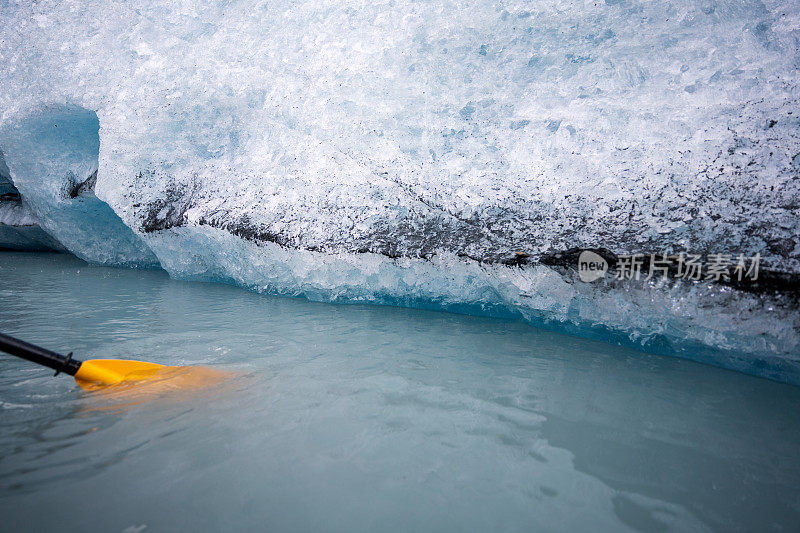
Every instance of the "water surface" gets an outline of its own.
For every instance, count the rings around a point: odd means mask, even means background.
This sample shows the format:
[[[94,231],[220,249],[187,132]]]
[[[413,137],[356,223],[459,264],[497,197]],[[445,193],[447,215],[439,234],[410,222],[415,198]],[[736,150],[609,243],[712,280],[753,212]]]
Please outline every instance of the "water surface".
[[[163,272],[94,268],[68,255],[0,253],[0,331],[82,358],[127,357],[177,365],[201,364],[237,373],[226,385],[198,394],[137,401],[135,396],[84,392],[69,378],[0,354],[0,510],[6,531],[175,531],[544,531],[793,530],[800,521],[800,389],[708,366],[544,331],[516,322],[400,308],[324,304],[252,294],[230,286],[172,281]]]

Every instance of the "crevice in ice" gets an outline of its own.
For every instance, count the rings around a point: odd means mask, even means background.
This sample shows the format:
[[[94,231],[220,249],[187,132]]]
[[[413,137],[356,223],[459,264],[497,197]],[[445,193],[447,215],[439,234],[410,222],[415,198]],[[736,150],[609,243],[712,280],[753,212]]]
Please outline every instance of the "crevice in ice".
[[[5,158],[1,150],[0,152],[0,202],[13,202],[20,201],[20,196],[19,192],[14,185],[11,179],[9,170],[5,162]]]
[[[78,179],[74,174],[69,174],[66,184],[66,194],[70,199],[74,199],[82,195],[85,196],[89,196],[94,195],[94,189],[97,178],[97,169],[90,176],[82,180]]]

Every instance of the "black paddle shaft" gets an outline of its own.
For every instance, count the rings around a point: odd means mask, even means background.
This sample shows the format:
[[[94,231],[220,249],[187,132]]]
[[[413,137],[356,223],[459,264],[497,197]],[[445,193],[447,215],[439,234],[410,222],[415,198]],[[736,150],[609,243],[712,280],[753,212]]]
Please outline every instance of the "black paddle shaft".
[[[0,350],[5,352],[25,359],[30,361],[56,370],[56,374],[62,372],[72,376],[76,374],[81,365],[81,361],[73,359],[71,353],[66,356],[51,351],[34,345],[13,337],[0,333]]]

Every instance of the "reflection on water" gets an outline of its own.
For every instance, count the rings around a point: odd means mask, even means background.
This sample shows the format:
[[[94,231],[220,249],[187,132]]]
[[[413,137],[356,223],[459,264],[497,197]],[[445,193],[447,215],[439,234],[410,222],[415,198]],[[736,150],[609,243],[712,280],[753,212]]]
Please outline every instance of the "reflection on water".
[[[99,410],[120,412],[140,405],[147,402],[190,402],[207,401],[224,390],[238,375],[234,372],[198,366],[165,366],[143,380],[127,381],[110,385],[100,383],[76,381],[79,387],[93,393],[92,403],[86,408],[90,411]]]
[[[96,269],[67,256],[0,253],[0,330],[79,358],[122,357],[179,366],[199,365],[231,376],[207,388],[175,394],[176,381],[156,381],[148,388],[125,386],[98,392],[82,391],[72,380],[0,355],[0,512],[14,530],[118,531],[145,526],[150,530],[395,531],[581,530],[585,531],[792,530],[800,519],[800,461],[796,458],[800,432],[800,389],[710,367],[546,332],[512,322],[404,309],[328,305],[259,296],[227,286],[173,282],[161,272]]]

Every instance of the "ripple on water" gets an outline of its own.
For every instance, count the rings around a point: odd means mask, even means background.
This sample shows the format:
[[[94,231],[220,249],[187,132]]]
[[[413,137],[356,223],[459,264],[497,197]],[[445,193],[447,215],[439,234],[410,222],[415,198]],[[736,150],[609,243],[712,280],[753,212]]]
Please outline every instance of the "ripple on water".
[[[800,440],[800,389],[706,366],[551,333],[509,321],[385,307],[335,306],[262,296],[224,286],[170,281],[162,272],[113,270],[88,266],[71,257],[5,253],[0,260],[0,330],[80,357],[125,357],[175,365],[205,365],[237,374],[222,386],[186,395],[128,387],[99,393],[80,390],[71,379],[0,356],[0,514],[32,530],[123,530],[144,525],[150,530],[362,530],[481,531],[580,530],[609,531],[762,530],[765,524],[791,531],[800,520],[796,489],[800,484],[797,444]]]

